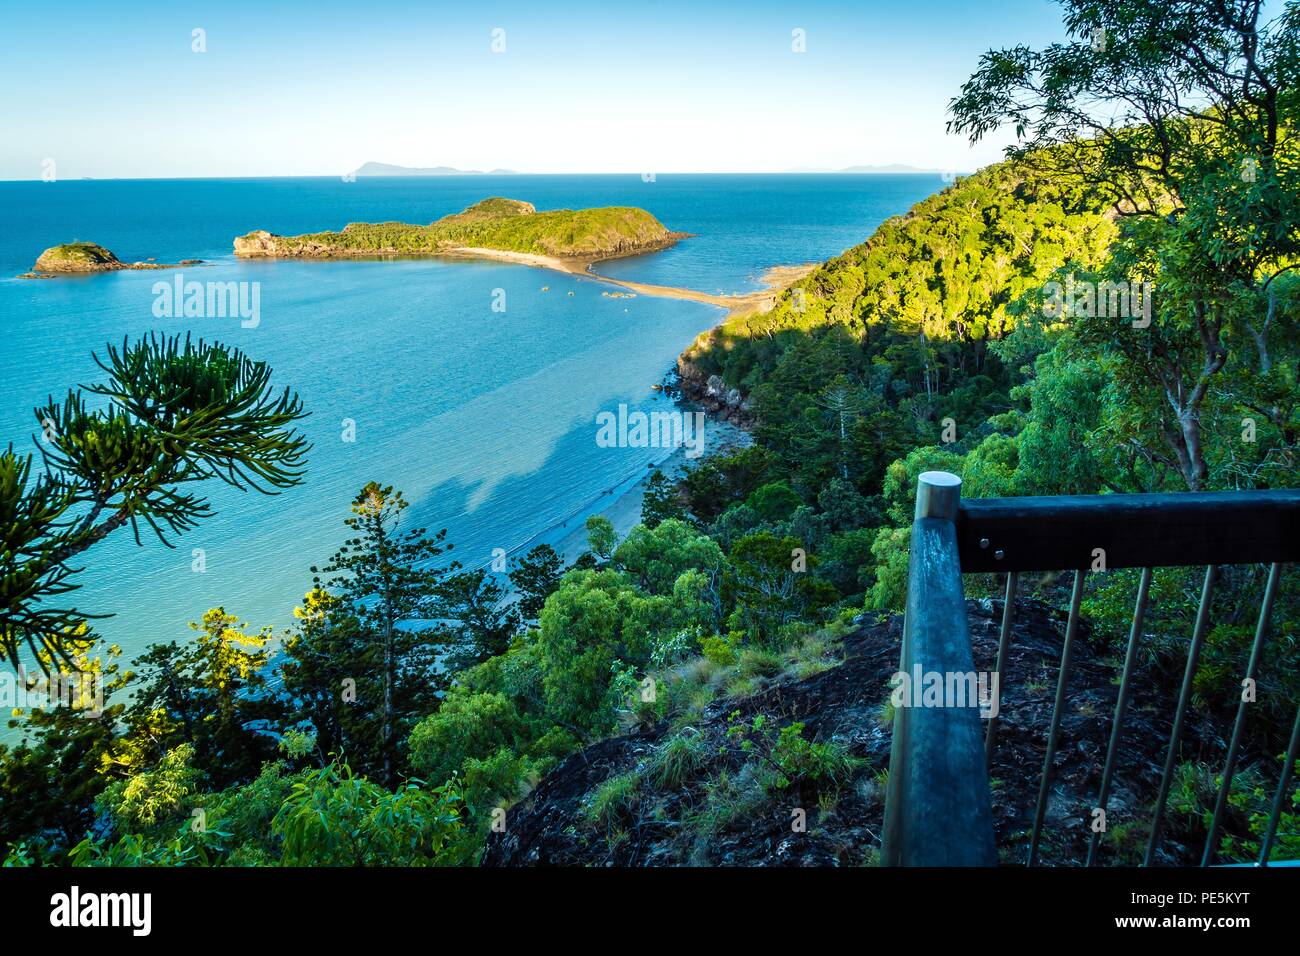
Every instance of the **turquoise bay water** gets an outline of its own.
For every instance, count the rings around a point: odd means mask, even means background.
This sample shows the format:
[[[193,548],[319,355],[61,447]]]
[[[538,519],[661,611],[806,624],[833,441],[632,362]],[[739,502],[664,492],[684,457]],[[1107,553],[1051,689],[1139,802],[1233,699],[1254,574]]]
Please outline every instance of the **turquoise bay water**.
[[[824,259],[865,238],[878,223],[942,187],[938,176],[660,176],[651,184],[635,176],[529,176],[338,180],[328,179],[0,182],[0,277],[25,272],[44,247],[76,239],[100,242],[124,260],[203,258],[206,265],[182,269],[186,280],[260,282],[260,325],[245,329],[237,318],[156,318],[152,288],[172,272],[127,272],[46,280],[0,279],[0,443],[34,452],[35,405],[75,384],[99,380],[91,353],[149,332],[193,334],[233,345],[273,365],[276,384],[297,389],[311,415],[303,426],[313,444],[306,483],[273,498],[204,485],[218,513],[167,549],[149,536],[139,548],[125,529],[87,553],[76,604],[84,610],[115,615],[96,627],[131,658],[153,642],[187,638],[187,623],[217,604],[257,625],[284,625],[312,579],[308,567],[325,561],[343,538],[349,501],[367,480],[402,488],[420,525],[447,529],[457,559],[470,566],[486,565],[496,547],[511,551],[558,522],[577,520],[662,457],[661,449],[598,448],[594,416],[626,402],[633,410],[669,409],[653,389],[694,336],[718,322],[721,310],[696,303],[646,297],[610,300],[596,281],[521,266],[482,262],[240,262],[231,256],[231,238],[257,227],[287,234],[339,227],[350,221],[430,221],[492,194],[524,199],[544,208],[621,204],[647,207],[670,228],[698,234],[668,251],[600,265],[611,276],[710,290],[750,290],[769,266]],[[206,572],[192,572],[194,548],[204,551]],[[355,441],[344,441],[344,420],[355,421]],[[506,312],[493,312],[498,290],[504,290]]]

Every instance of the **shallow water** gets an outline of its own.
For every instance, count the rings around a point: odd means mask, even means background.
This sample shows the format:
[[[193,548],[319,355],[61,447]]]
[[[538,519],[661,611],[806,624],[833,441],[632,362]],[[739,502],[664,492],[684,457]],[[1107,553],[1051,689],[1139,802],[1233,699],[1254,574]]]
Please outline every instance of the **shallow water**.
[[[259,283],[260,322],[246,329],[237,318],[158,318],[154,283],[173,281],[173,272],[126,272],[49,280],[0,279],[0,442],[35,451],[33,406],[75,384],[99,379],[90,353],[149,332],[188,332],[236,346],[275,368],[274,382],[299,390],[310,416],[303,428],[314,443],[306,483],[272,498],[205,484],[218,513],[167,549],[148,536],[139,547],[125,529],[87,554],[76,605],[87,611],[115,615],[96,627],[131,658],[153,642],[187,638],[187,623],[218,604],[258,625],[284,625],[311,580],[310,565],[324,562],[342,539],[350,499],[370,479],[402,488],[420,525],[446,529],[465,565],[485,566],[496,547],[510,551],[563,519],[578,519],[666,454],[658,448],[600,448],[594,418],[601,410],[672,408],[653,389],[695,335],[717,323],[721,310],[697,303],[647,297],[611,300],[593,280],[508,264],[446,261],[237,262],[230,254],[232,237],[258,227],[286,234],[340,227],[350,220],[430,221],[492,194],[524,199],[542,208],[624,204],[649,208],[670,228],[699,234],[664,252],[600,265],[611,276],[710,290],[750,290],[771,265],[824,259],[863,239],[878,223],[943,185],[937,176],[660,176],[650,184],[634,176],[513,176],[341,181],[331,179],[0,182],[0,276],[25,272],[44,247],[74,239],[98,241],[124,260],[202,258],[207,264],[182,270],[187,280]],[[201,549],[207,570],[195,572],[195,549]],[[345,441],[346,419],[355,422],[355,441]]]

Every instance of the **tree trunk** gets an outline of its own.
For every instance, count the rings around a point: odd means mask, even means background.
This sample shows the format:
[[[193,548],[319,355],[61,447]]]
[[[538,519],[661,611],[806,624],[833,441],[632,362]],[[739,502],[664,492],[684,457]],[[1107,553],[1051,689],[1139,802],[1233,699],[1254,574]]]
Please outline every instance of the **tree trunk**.
[[[393,767],[393,728],[394,718],[393,695],[393,627],[391,619],[385,621],[383,722],[382,729],[383,763],[383,774],[385,785],[391,788],[394,782]]]
[[[1201,442],[1199,419],[1195,411],[1189,409],[1179,416],[1179,424],[1183,445],[1185,449],[1185,460],[1180,458],[1184,463],[1184,478],[1190,491],[1199,491],[1203,487],[1208,471]]]
[[[841,411],[839,418],[840,424],[840,453],[842,477],[847,481],[849,476],[846,457],[847,435],[845,417],[845,412]]]

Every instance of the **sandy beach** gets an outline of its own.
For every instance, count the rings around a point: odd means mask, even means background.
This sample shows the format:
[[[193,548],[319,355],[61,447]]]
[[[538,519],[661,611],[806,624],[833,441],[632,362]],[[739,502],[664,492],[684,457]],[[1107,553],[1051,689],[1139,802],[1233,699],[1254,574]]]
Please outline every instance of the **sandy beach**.
[[[646,468],[643,474],[609,490],[604,496],[555,525],[540,533],[512,552],[512,556],[521,556],[540,544],[550,544],[568,566],[588,549],[585,521],[590,515],[599,514],[610,520],[620,541],[641,519],[641,510],[647,480],[654,469]],[[686,458],[684,448],[677,449],[657,466],[669,479],[677,479],[714,455],[729,449],[748,446],[753,441],[746,431],[727,422],[709,418],[706,423],[705,455],[692,460]]]
[[[768,269],[763,278],[766,288],[752,292],[727,295],[706,293],[681,287],[674,287],[616,279],[591,271],[598,260],[557,257],[479,247],[459,247],[440,254],[452,258],[492,259],[586,277],[642,295],[696,301],[728,309],[728,318],[745,314],[766,312],[772,308],[778,295],[792,284],[815,270],[821,263],[778,266]]]

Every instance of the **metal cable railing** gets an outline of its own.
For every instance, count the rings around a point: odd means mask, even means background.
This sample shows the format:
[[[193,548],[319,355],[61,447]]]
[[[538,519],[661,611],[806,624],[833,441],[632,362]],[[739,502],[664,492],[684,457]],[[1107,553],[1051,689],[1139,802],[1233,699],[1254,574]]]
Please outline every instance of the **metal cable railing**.
[[[1000,679],[1008,663],[1020,572],[1075,571],[1028,851],[1028,865],[1038,863],[1087,572],[1100,560],[1106,569],[1141,568],[1096,806],[1104,815],[1110,798],[1155,567],[1204,565],[1206,569],[1143,863],[1155,862],[1209,619],[1217,572],[1224,565],[1265,563],[1270,567],[1243,682],[1257,681],[1284,563],[1300,560],[1300,489],[1213,493],[1039,497],[960,500],[960,479],[943,472],[920,475],[912,540],[900,675],[938,674],[946,684],[955,684],[950,675],[974,673],[961,575],[1001,571],[1007,576],[995,675]],[[997,743],[998,707],[991,708],[986,734],[980,729],[980,701],[967,697],[938,705],[895,709],[882,855],[885,865],[991,865],[997,862],[988,777]],[[1239,757],[1248,704],[1243,694],[1236,715],[1200,865],[1212,865]],[[1300,744],[1299,709],[1261,843],[1259,865],[1268,865]],[[1093,829],[1084,865],[1095,863],[1102,833]]]

